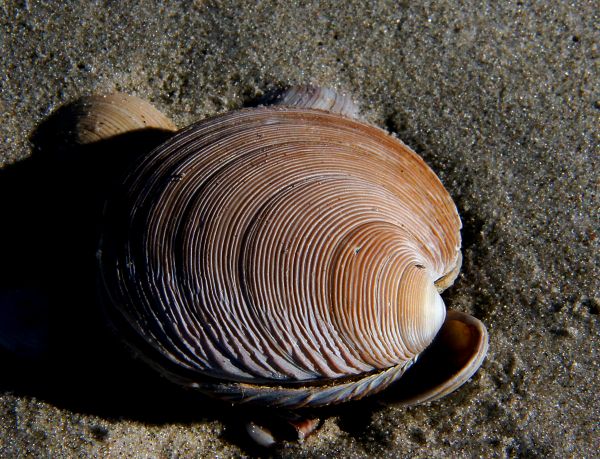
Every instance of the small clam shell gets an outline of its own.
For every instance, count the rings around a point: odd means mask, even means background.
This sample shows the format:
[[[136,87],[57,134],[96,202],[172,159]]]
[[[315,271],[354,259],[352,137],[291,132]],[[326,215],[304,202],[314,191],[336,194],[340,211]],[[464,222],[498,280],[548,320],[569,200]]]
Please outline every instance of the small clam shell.
[[[271,101],[271,105],[287,106],[291,107],[323,110],[349,117],[359,119],[359,108],[348,95],[339,93],[329,88],[304,85],[302,86],[293,86],[281,92]]]
[[[83,145],[115,137],[121,134],[134,132],[145,129],[158,129],[168,131],[175,131],[176,127],[170,120],[149,103],[137,97],[120,93],[113,93],[106,95],[97,95],[81,98],[76,103],[69,106],[62,115],[61,122],[64,126],[68,126],[69,130],[66,135],[70,143]]]
[[[432,341],[445,320],[445,308],[435,281],[454,277],[460,262],[460,221],[455,205],[439,180],[422,159],[401,142],[378,128],[334,113],[302,108],[265,107],[235,111],[203,121],[186,128],[148,155],[130,175],[109,207],[99,258],[108,312],[113,322],[134,347],[165,374],[189,386],[238,401],[254,401],[277,406],[326,405],[376,392],[398,379]]]

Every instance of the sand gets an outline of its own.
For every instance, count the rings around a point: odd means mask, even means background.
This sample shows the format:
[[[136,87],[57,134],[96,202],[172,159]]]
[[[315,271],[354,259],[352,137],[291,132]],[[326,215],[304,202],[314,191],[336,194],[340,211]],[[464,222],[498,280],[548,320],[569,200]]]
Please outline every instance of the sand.
[[[4,351],[0,356],[0,457],[228,457],[232,456],[333,457],[600,457],[599,334],[600,292],[600,44],[598,2],[352,2],[284,2],[81,2],[60,7],[37,1],[5,2],[0,8],[0,180],[1,249],[2,276],[0,285],[5,305],[16,303],[8,292],[21,287],[18,297],[34,307],[50,292],[50,304],[69,304],[61,313],[51,310],[32,325],[42,345],[49,339],[55,352],[48,354],[36,344],[23,344],[26,356]],[[395,133],[422,156],[439,175],[456,202],[463,221],[463,270],[455,285],[444,294],[447,307],[473,313],[490,328],[490,352],[482,368],[466,386],[442,401],[407,409],[362,403],[329,413],[320,431],[302,444],[287,444],[270,452],[256,448],[245,439],[236,411],[178,390],[129,356],[102,331],[92,310],[94,279],[84,279],[76,263],[87,264],[94,254],[62,249],[90,229],[78,223],[87,203],[72,196],[98,182],[99,171],[84,164],[64,163],[42,151],[32,154],[31,134],[61,105],[84,95],[119,90],[150,100],[181,127],[201,118],[255,102],[268,90],[298,83],[319,84],[352,94],[368,120]]]

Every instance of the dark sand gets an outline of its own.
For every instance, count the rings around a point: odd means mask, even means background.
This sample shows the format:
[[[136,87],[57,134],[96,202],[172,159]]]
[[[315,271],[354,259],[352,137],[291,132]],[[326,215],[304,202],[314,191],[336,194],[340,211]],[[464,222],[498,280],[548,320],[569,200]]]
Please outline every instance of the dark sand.
[[[52,257],[37,255],[36,241],[44,239],[49,227],[68,242],[61,229],[63,217],[77,223],[77,213],[61,210],[60,198],[40,207],[46,189],[67,167],[75,188],[61,178],[62,197],[71,198],[93,170],[48,161],[29,167],[31,133],[58,107],[83,95],[118,90],[149,99],[180,125],[253,102],[268,90],[294,83],[314,83],[352,93],[370,121],[393,132],[423,156],[441,178],[457,204],[463,220],[464,265],[458,281],[444,296],[448,307],[473,313],[490,327],[490,353],[480,372],[457,393],[431,405],[405,409],[362,404],[332,412],[319,433],[303,443],[268,452],[252,449],[235,425],[236,412],[172,388],[140,363],[120,355],[117,345],[104,343],[102,331],[86,332],[95,316],[62,329],[61,355],[27,358],[2,355],[0,375],[0,457],[223,457],[259,454],[296,457],[600,457],[599,332],[600,294],[600,122],[600,19],[598,2],[493,2],[375,2],[321,2],[309,8],[283,3],[194,2],[194,6],[161,3],[105,2],[54,7],[35,1],[8,2],[0,6],[0,160],[4,165],[0,203],[1,226],[19,227],[18,212],[29,218],[28,237],[2,235],[1,248],[24,243],[22,265],[52,267]],[[93,306],[89,289],[69,285],[69,270],[49,278],[64,280],[64,285],[39,286],[42,297],[47,288],[83,313]],[[25,275],[10,275],[4,259],[2,289],[38,287]],[[51,325],[63,319],[50,313]]]

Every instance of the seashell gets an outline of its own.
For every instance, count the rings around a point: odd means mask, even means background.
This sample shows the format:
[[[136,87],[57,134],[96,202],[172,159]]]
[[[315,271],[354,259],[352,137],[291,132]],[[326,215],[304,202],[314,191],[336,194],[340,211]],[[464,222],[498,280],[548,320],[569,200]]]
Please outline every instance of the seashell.
[[[109,201],[98,255],[103,299],[110,322],[130,346],[160,372],[180,384],[229,401],[290,408],[322,406],[361,398],[400,383],[427,349],[440,342],[447,352],[459,354],[446,379],[419,393],[398,394],[395,401],[406,404],[434,400],[463,384],[479,368],[487,349],[487,333],[480,321],[460,313],[447,314],[439,291],[452,284],[460,268],[460,219],[453,201],[435,174],[416,153],[385,131],[355,119],[317,109],[296,93],[302,107],[286,105],[237,110],[202,121],[183,129],[142,159]]]
[[[288,106],[300,108],[310,108],[323,110],[349,117],[358,119],[360,110],[349,95],[337,93],[333,89],[314,86],[294,86],[282,92],[278,92],[275,97],[268,99],[269,105]]]
[[[69,131],[60,133],[68,144],[84,145],[115,137],[121,134],[129,133],[146,129],[156,129],[168,131],[175,131],[176,127],[170,120],[149,103],[137,97],[120,93],[114,93],[106,95],[97,95],[81,98],[75,103],[66,107],[59,116],[60,122]],[[59,130],[64,131],[60,126]]]

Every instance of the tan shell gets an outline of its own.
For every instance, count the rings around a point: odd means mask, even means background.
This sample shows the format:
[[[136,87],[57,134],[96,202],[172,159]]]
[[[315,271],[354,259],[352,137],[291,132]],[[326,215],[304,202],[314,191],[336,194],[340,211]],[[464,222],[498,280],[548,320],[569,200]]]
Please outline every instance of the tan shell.
[[[438,178],[417,154],[381,129],[333,113],[303,108],[268,107],[235,111],[189,126],[150,154],[130,175],[109,208],[99,257],[108,312],[115,326],[136,349],[164,373],[183,384],[236,401],[254,401],[275,406],[327,405],[377,392],[399,378],[432,341],[444,322],[445,308],[435,284],[450,285],[460,266],[460,220],[454,204]]]
[[[79,99],[75,104],[69,105],[61,116],[61,123],[65,126],[69,126],[70,132],[64,133],[70,143],[85,145],[102,140],[113,138],[119,135],[145,129],[159,129],[169,131],[175,131],[176,127],[170,120],[149,103],[137,97],[121,93],[112,93],[107,95],[95,95]]]

